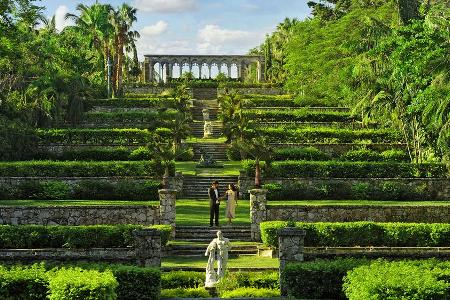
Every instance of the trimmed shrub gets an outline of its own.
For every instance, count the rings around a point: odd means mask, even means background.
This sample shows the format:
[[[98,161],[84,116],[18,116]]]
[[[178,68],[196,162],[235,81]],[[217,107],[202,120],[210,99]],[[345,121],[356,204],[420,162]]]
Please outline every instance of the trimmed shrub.
[[[73,189],[72,199],[80,199],[109,200],[140,200],[144,201],[149,200],[158,200],[158,190],[162,184],[158,181],[152,181],[150,180],[142,182],[138,182],[127,180],[120,181],[115,184],[107,181],[83,180],[76,184]]]
[[[74,161],[68,162],[46,161],[24,161],[22,162],[0,162],[0,176],[9,177],[91,177],[128,176],[157,176],[162,175],[164,169],[159,162],[153,161],[144,161],[134,162],[130,161],[124,162],[92,162]],[[172,176],[174,173],[174,164],[171,164],[170,169]]]
[[[118,283],[118,287],[116,288],[117,298],[123,300],[150,300],[159,299],[161,288],[161,271],[155,268],[145,268],[139,267],[118,265],[120,266],[113,266],[111,269]]]
[[[48,285],[48,277],[44,266],[35,264],[35,265],[28,267],[18,266],[14,266],[8,269],[0,265],[0,299],[7,300],[15,300],[19,299],[24,300],[42,300],[47,299]]]
[[[107,148],[98,147],[89,149],[70,150],[64,151],[61,156],[50,157],[53,155],[41,155],[43,159],[49,158],[61,160],[74,161],[74,160],[81,161],[118,161],[135,160],[130,158],[130,152],[132,151],[124,147],[119,147]]]
[[[384,151],[380,153],[369,149],[359,149],[357,150],[352,150],[345,153],[341,156],[341,161],[361,161],[384,162],[408,162],[409,158],[404,151],[400,150],[392,149]]]
[[[118,299],[115,290],[118,285],[117,281],[111,271],[107,271],[101,272],[93,270],[85,270],[78,268],[71,269],[63,269],[55,271],[50,278],[49,284],[50,290],[49,300],[78,300],[82,299],[87,300],[111,300]]]
[[[253,132],[248,132],[259,135],[265,136],[269,142],[274,143],[353,143],[359,140],[365,140],[370,141],[373,143],[388,143],[401,142],[402,138],[399,132],[385,129],[358,129],[360,130],[338,128],[320,127],[299,128],[295,129],[280,126],[276,127],[259,128]]]
[[[147,129],[154,129],[163,125],[163,120],[169,118],[174,118],[178,115],[176,111],[169,110],[164,112],[152,111],[126,111],[104,112],[91,112],[85,113],[84,117],[84,121],[90,123],[114,124],[118,123],[123,124],[128,124],[145,123]]]
[[[267,289],[279,289],[279,276],[278,272],[268,271],[266,272],[229,272],[216,286],[218,291],[221,295],[225,292],[242,288]]]
[[[161,279],[161,283],[162,289],[174,289],[181,288],[185,289],[192,288],[199,288],[204,286],[205,280],[205,276],[203,272],[185,271],[171,271],[162,273]]]
[[[377,261],[371,264],[359,267],[349,271],[344,280],[343,288],[348,299],[415,299],[419,300],[434,299],[448,299],[450,296],[449,289],[450,285],[448,281],[442,280],[431,264],[425,263],[423,264],[405,261],[395,262]]]
[[[247,117],[250,121],[251,120],[266,122],[348,122],[355,121],[356,118],[352,116],[349,112],[323,111],[313,111],[303,108],[304,109],[288,110],[281,110],[277,109],[265,110],[259,110],[255,109],[251,110],[244,110],[243,115]]]
[[[342,289],[343,280],[347,272],[359,266],[369,264],[371,261],[364,259],[337,259],[335,260],[318,260],[293,264],[288,264],[282,274],[282,280],[285,282],[289,296],[299,299],[346,299]]]
[[[152,159],[153,156],[149,149],[146,147],[139,147],[131,152],[129,155],[129,159],[132,160],[148,160]]]
[[[324,161],[331,160],[330,156],[322,151],[316,148],[311,146],[312,147],[291,147],[281,148],[275,149],[272,159],[275,160],[299,160],[320,161]]]
[[[313,161],[279,161],[271,164],[269,169],[264,165],[262,169],[262,173],[265,178],[327,177],[336,178],[446,178],[449,174],[445,164],[431,164],[395,163],[363,162],[349,162],[327,161],[323,162]],[[242,167],[246,172],[247,176],[253,177],[255,170],[254,161],[247,160],[242,162]]]
[[[278,290],[267,289],[247,288],[239,288],[234,290],[225,292],[221,294],[221,298],[264,298],[279,297],[280,295],[280,291]]]
[[[396,162],[409,161],[410,159],[407,153],[404,152],[406,151],[394,149],[389,149],[391,150],[386,150],[382,152],[380,154],[383,160],[383,161],[390,162]]]
[[[367,246],[406,247],[438,247],[450,245],[450,224],[432,223],[386,223],[364,222],[307,223],[297,222],[296,226],[306,231],[305,242],[305,246],[322,247],[344,247]],[[260,223],[261,237],[264,244],[273,247],[278,247],[278,229],[287,227],[287,222],[283,221],[271,221]]]
[[[139,225],[103,225],[81,226],[55,226],[33,225],[0,225],[0,238],[1,242],[0,249],[21,249],[44,248],[94,248],[129,247],[133,246],[134,239],[132,234],[133,230],[140,229],[146,227]],[[149,227],[154,228],[161,232],[161,241],[162,245],[167,244],[170,235],[167,233],[171,231],[170,225],[160,225],[153,227]]]
[[[161,292],[161,298],[210,298],[211,296],[207,290],[204,290],[206,289],[202,287],[200,288],[189,288],[163,289]]]
[[[86,110],[91,110],[93,107],[98,106],[118,108],[137,108],[135,107],[144,108],[157,108],[164,107],[168,106],[174,102],[174,98],[158,97],[154,96],[156,95],[144,94],[127,94],[126,98],[112,99],[91,99],[83,102],[84,106]]]

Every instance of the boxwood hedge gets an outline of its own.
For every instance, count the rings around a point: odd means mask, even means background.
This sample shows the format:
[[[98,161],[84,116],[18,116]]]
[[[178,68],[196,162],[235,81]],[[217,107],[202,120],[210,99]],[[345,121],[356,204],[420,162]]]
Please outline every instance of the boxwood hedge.
[[[305,242],[305,246],[318,247],[343,247],[366,246],[407,247],[433,247],[450,246],[450,224],[434,223],[387,223],[365,222],[341,222],[329,223],[325,222],[313,223],[307,223],[297,222],[296,226],[306,231]],[[264,244],[273,247],[278,247],[278,237],[277,230],[288,226],[287,222],[283,221],[269,221],[260,224],[261,232],[261,237]]]
[[[0,176],[7,177],[119,177],[142,176],[159,176],[164,173],[164,169],[160,163],[155,161],[112,161],[108,162],[86,161],[24,161],[20,162],[0,162]],[[169,170],[173,175],[175,167],[173,162]]]
[[[356,117],[351,115],[349,112],[329,111],[312,111],[305,108],[304,109],[288,110],[273,109],[269,110],[254,109],[248,110],[243,110],[243,115],[247,117],[248,119],[256,121],[271,122],[350,122],[358,120]]]
[[[328,161],[279,161],[271,163],[269,168],[263,164],[262,173],[263,177],[272,178],[326,177],[337,178],[445,178],[449,175],[446,165],[441,163],[431,163],[415,164],[411,163],[369,162],[350,162]],[[254,161],[248,160],[242,162],[242,166],[248,176],[254,176],[255,168]]]
[[[103,248],[128,247],[133,246],[134,239],[132,232],[145,227],[141,225],[103,225],[81,226],[55,226],[33,225],[0,225],[0,241],[1,239],[0,249],[22,249],[45,248]],[[162,245],[166,245],[170,237],[171,229],[170,225],[155,225],[150,227],[157,229],[161,234],[161,241]]]

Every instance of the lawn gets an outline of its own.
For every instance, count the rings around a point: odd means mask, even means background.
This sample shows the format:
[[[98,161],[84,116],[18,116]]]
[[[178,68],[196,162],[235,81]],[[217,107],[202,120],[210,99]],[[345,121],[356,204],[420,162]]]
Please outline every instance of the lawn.
[[[143,206],[148,205],[159,205],[159,201],[132,201],[110,200],[0,200],[0,206],[101,206],[105,205],[112,206],[118,205],[120,206],[139,205]]]
[[[204,226],[209,225],[209,200],[178,199],[176,203],[176,225],[186,226],[191,225],[198,226],[202,225]],[[234,219],[233,224],[238,225],[250,225],[249,212],[249,200],[240,200],[236,209],[236,219]],[[220,206],[220,224],[225,226],[226,222],[225,215],[225,210],[226,204],[222,203]]]
[[[279,268],[279,260],[275,258],[262,257],[241,255],[237,257],[230,257],[228,263],[228,268]],[[166,268],[187,267],[202,268],[206,267],[208,259],[207,257],[163,257],[162,260],[162,264],[161,266]]]
[[[226,161],[224,162],[219,162],[219,164],[223,165],[223,168],[195,168],[197,162],[176,162],[175,165],[177,171],[181,172],[185,175],[198,175],[229,176],[238,176],[239,172],[242,168],[241,161]]]

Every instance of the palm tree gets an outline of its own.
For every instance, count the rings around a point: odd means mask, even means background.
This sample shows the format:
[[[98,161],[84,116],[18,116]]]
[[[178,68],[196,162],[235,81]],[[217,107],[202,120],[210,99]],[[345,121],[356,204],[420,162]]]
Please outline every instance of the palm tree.
[[[260,189],[261,185],[261,172],[260,161],[262,160],[266,162],[266,167],[270,166],[271,157],[272,159],[273,149],[264,137],[256,137],[251,139],[244,141],[239,142],[238,146],[244,152],[251,157],[255,158],[255,187]]]
[[[76,10],[80,12],[80,16],[68,13],[64,18],[73,20],[76,23],[75,28],[80,31],[90,39],[90,46],[97,50],[100,55],[103,59],[103,65],[105,82],[108,74],[108,61],[111,57],[111,39],[114,27],[111,24],[110,20],[113,10],[112,5],[100,4],[97,1],[94,5],[88,6],[81,4],[77,4]]]
[[[124,3],[114,12],[111,19],[114,27],[114,59],[115,65],[113,75],[113,88],[117,95],[123,95],[123,70],[125,58],[124,49],[133,51],[135,48],[135,41],[139,36],[139,32],[131,30],[133,23],[137,20],[136,15],[137,9],[132,7],[125,3]]]

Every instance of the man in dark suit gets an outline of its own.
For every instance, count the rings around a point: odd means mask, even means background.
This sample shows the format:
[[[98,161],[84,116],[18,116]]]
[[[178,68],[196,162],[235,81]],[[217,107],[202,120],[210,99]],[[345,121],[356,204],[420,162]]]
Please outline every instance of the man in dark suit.
[[[219,183],[217,180],[213,182],[211,187],[210,187],[208,192],[210,200],[210,226],[211,228],[214,224],[217,228],[219,225],[219,214],[220,198],[220,194],[218,189],[219,185]],[[215,223],[214,221],[215,218]]]

